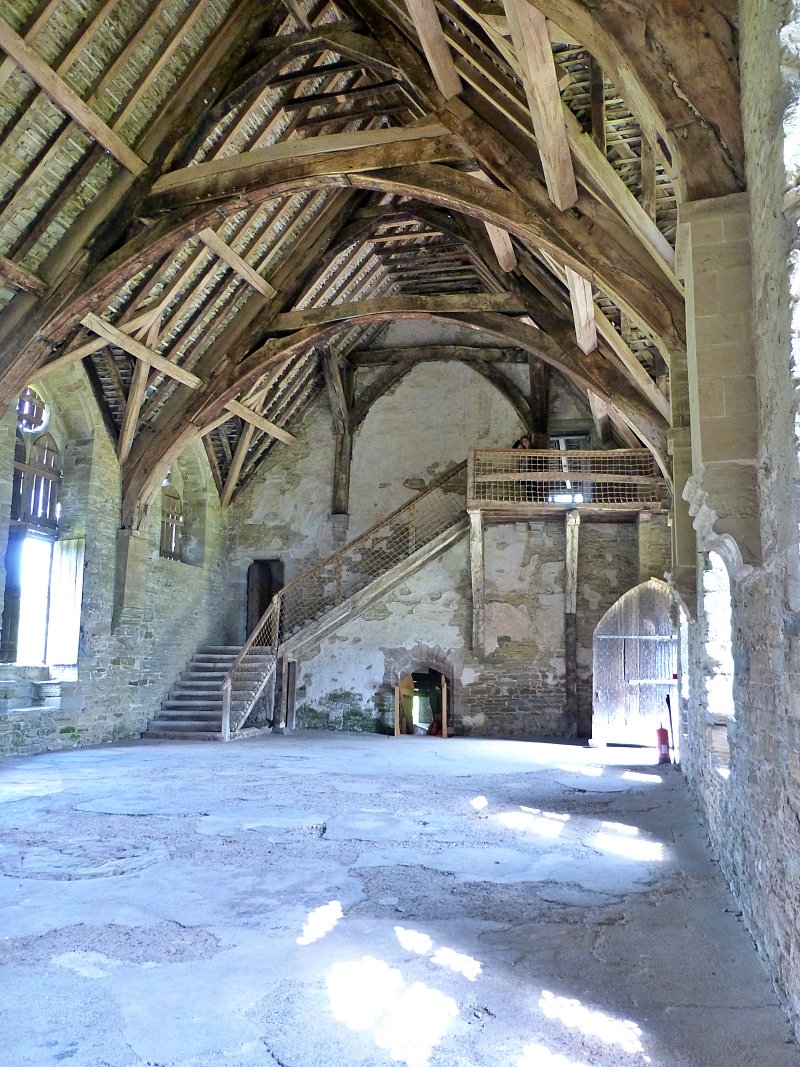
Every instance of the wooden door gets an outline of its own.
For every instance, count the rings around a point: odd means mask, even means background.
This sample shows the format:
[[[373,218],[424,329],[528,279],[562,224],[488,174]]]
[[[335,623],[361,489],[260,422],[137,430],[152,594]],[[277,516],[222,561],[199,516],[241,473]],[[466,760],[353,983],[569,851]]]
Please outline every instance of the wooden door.
[[[666,695],[673,693],[673,676],[677,669],[677,633],[672,623],[670,598],[665,584],[653,579],[628,592],[616,602],[601,620],[595,631],[593,645],[593,693],[592,741],[601,744],[613,743],[656,746],[656,731],[660,725],[668,726]]]
[[[284,586],[284,566],[281,560],[254,560],[248,569],[247,584],[247,621],[246,636],[250,636],[269,605],[272,598]]]

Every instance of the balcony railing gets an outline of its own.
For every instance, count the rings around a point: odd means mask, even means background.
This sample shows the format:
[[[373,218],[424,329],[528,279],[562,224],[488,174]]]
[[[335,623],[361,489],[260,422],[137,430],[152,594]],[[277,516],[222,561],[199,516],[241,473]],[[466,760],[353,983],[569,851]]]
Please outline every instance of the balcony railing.
[[[577,509],[601,512],[630,512],[661,509],[665,483],[650,452],[644,449],[589,451],[472,449],[469,454],[467,500],[467,508],[520,516]]]

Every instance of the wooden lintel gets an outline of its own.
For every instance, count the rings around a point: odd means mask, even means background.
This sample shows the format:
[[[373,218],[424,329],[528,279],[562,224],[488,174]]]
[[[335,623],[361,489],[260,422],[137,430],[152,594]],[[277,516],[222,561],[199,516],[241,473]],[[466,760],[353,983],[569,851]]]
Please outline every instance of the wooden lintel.
[[[85,102],[14,30],[4,18],[0,17],[0,48],[23,69],[28,76],[49,96],[51,100],[84,129],[86,133],[100,144],[129,171],[135,175],[145,170],[147,165]]]
[[[15,289],[42,295],[47,292],[48,288],[47,284],[35,274],[4,256],[0,255],[0,279]]]
[[[229,411],[262,431],[283,442],[289,444],[295,443],[296,439],[292,434],[279,427],[248,407],[236,400],[229,400],[225,406]]]
[[[105,339],[106,343],[114,344],[132,356],[148,364],[157,370],[192,388],[197,388],[203,384],[201,379],[192,373],[164,358],[93,313],[89,312],[81,321],[83,325]]]
[[[567,266],[565,270],[566,278],[573,315],[577,345],[586,356],[597,348],[598,340],[591,283]]]
[[[398,362],[458,361],[465,362],[479,361],[500,362],[527,362],[528,355],[517,349],[506,347],[445,345],[431,345],[418,347],[375,349],[352,351],[347,356],[348,361],[353,367],[385,365]]]
[[[240,256],[227,244],[220,237],[212,228],[205,228],[198,235],[205,245],[262,295],[269,297],[277,296],[277,291],[263,278]]]
[[[505,0],[505,7],[512,38],[519,63],[550,198],[559,209],[565,210],[573,206],[577,200],[577,190],[568,140],[562,112],[562,103],[545,16],[525,0]]]
[[[406,0],[407,9],[417,31],[421,45],[439,90],[446,100],[456,96],[462,91],[462,84],[456,69],[449,46],[445,38],[436,8],[433,0]]]

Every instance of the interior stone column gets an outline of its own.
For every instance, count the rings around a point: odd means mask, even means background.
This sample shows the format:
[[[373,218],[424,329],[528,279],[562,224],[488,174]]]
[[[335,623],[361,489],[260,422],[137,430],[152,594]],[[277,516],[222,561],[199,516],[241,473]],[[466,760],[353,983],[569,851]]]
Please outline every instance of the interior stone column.
[[[150,538],[148,533],[129,529],[120,529],[117,533],[117,557],[115,591],[114,627],[120,622],[124,612],[131,610],[140,610],[144,608],[147,588],[147,576],[150,558]]]
[[[692,477],[682,492],[693,514],[695,528],[702,536],[727,534],[735,540],[744,563],[758,563],[761,557],[757,477],[758,401],[755,368],[749,205],[746,193],[682,204],[679,210],[678,262],[686,293]]]

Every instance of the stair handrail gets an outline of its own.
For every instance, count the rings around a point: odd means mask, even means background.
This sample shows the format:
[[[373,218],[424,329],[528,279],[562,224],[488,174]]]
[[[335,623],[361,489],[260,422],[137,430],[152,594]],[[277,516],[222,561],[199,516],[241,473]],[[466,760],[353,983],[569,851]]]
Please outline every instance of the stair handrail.
[[[275,595],[240,652],[222,684],[223,697],[222,740],[229,740],[232,733],[241,727],[275,670],[281,646],[288,637],[302,629],[307,621],[293,625],[286,612],[287,599],[296,591],[324,575],[326,570],[333,565],[336,573],[336,594],[333,603],[327,610],[337,606],[359,590],[344,591],[341,565],[347,556],[352,555],[382,528],[390,528],[403,513],[415,516],[421,502],[466,471],[467,460],[446,471],[410,500],[376,522],[351,541],[298,576]],[[232,723],[233,684],[236,677],[248,660],[254,658],[254,649],[269,651],[256,684],[249,693],[243,708],[238,709],[237,721]],[[409,526],[415,532],[410,541],[410,556],[418,547],[415,526]],[[455,518],[448,525],[454,525]]]

